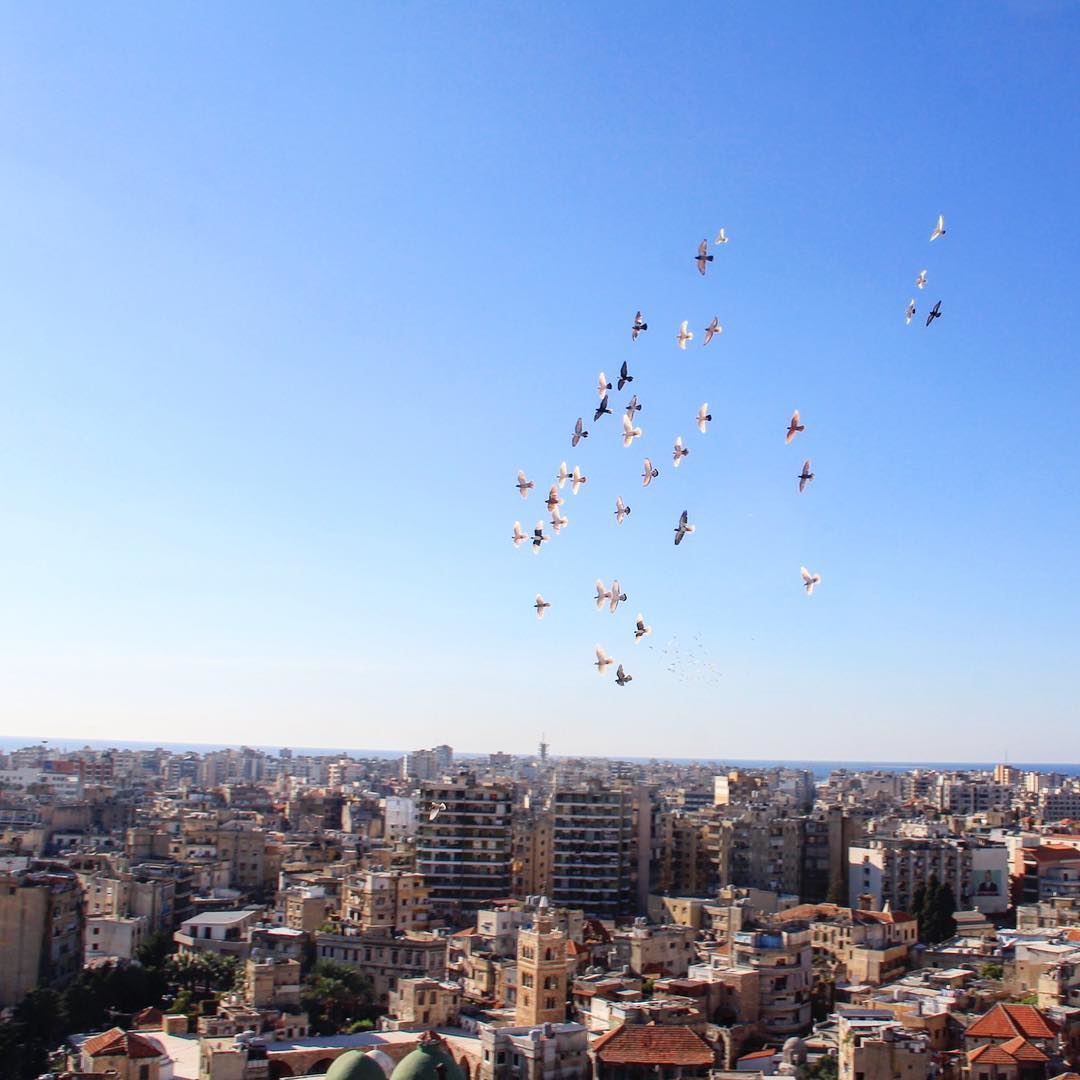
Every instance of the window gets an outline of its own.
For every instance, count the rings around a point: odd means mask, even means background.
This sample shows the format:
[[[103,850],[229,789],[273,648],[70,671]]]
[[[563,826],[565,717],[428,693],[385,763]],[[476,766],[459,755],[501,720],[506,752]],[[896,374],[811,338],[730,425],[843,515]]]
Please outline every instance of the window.
[[[150,1067],[148,1064],[140,1065],[139,1072],[139,1080],[150,1080]]]

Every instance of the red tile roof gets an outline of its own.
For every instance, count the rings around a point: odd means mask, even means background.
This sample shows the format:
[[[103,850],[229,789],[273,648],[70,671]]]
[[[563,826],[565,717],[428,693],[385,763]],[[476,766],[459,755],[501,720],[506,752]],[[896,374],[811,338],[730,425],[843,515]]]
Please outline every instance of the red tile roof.
[[[999,1003],[969,1025],[965,1032],[966,1037],[1004,1040],[1020,1036],[1026,1039],[1053,1039],[1058,1033],[1057,1025],[1034,1006],[1017,1004],[1003,1004]]]
[[[1018,1061],[1023,1061],[1045,1063],[1050,1059],[1043,1051],[1025,1039],[1019,1036],[1002,1044],[1000,1048],[1011,1055]]]
[[[593,1044],[593,1050],[599,1060],[605,1064],[640,1065],[649,1066],[656,1065],[706,1067],[714,1063],[714,1052],[691,1028],[684,1026],[660,1026],[653,1024],[623,1024],[604,1035]]]
[[[1015,1065],[1023,1062],[1045,1064],[1050,1058],[1037,1047],[1021,1037],[1016,1037],[1002,1044],[987,1043],[970,1051],[967,1056],[970,1063],[1011,1065]]]
[[[149,1039],[134,1033],[125,1032],[118,1026],[107,1031],[87,1039],[81,1048],[91,1057],[157,1058],[162,1056],[163,1052],[162,1048]]]

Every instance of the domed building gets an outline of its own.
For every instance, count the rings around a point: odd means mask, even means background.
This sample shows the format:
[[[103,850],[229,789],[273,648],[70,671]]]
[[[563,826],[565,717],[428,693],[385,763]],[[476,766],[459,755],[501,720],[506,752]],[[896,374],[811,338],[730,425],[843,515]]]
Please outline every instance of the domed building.
[[[349,1050],[337,1057],[326,1073],[325,1080],[385,1080],[385,1075],[379,1064],[368,1055],[357,1050]]]
[[[403,1058],[396,1066],[391,1075],[391,1080],[466,1080],[465,1074],[455,1061],[443,1042],[439,1037],[429,1032],[420,1039],[416,1048]],[[439,1076],[439,1065],[446,1067],[443,1076]],[[338,1080],[328,1076],[326,1080]]]

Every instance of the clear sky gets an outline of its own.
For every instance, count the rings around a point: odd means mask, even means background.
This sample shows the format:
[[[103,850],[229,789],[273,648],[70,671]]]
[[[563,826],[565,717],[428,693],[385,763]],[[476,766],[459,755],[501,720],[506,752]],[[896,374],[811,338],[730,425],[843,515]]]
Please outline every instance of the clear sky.
[[[1080,276],[1080,7],[1035,1],[938,5],[752,4],[212,4],[2,5],[0,24],[0,733],[405,748],[446,741],[463,750],[529,751],[544,729],[555,753],[745,757],[1079,761],[1077,346]],[[576,452],[567,440],[574,418],[595,406],[595,377],[627,359],[636,377],[644,439],[625,451],[608,416]],[[591,477],[564,509],[572,524],[536,558],[509,543],[514,518],[530,528],[562,459]],[[616,616],[594,610],[593,581],[618,576],[630,598]],[[599,641],[635,676],[622,690],[590,666]],[[702,280],[691,256],[723,224],[731,240]],[[676,551],[671,530],[684,507],[698,530]],[[512,488],[518,467],[539,480],[527,504]],[[793,478],[808,455],[818,477],[801,498]],[[793,406],[808,428],[790,448],[782,437]],[[635,649],[631,621],[641,609],[655,634]],[[825,579],[811,599],[799,587],[804,562]],[[662,469],[648,492],[638,481],[644,452]],[[679,433],[693,452],[676,474],[669,449]],[[703,438],[691,422],[704,399],[715,419]],[[698,336],[684,354],[673,339],[683,317]],[[704,350],[701,329],[716,314],[726,331]],[[639,306],[651,329],[634,345],[628,328]],[[554,605],[540,624],[530,608],[537,589]],[[620,529],[611,514],[618,493],[634,511]],[[927,330],[921,315],[940,298],[944,316]],[[914,295],[921,313],[906,327],[903,308]],[[939,211],[949,233],[928,243]]]

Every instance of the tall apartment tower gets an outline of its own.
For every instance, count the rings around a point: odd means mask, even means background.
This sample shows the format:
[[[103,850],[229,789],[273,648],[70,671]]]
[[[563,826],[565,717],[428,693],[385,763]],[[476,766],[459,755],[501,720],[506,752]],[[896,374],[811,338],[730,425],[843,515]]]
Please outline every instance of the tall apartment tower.
[[[515,1021],[517,1026],[535,1027],[547,1023],[563,1023],[566,1018],[567,986],[566,936],[562,931],[555,928],[543,900],[531,928],[519,930],[517,960],[518,986]]]

